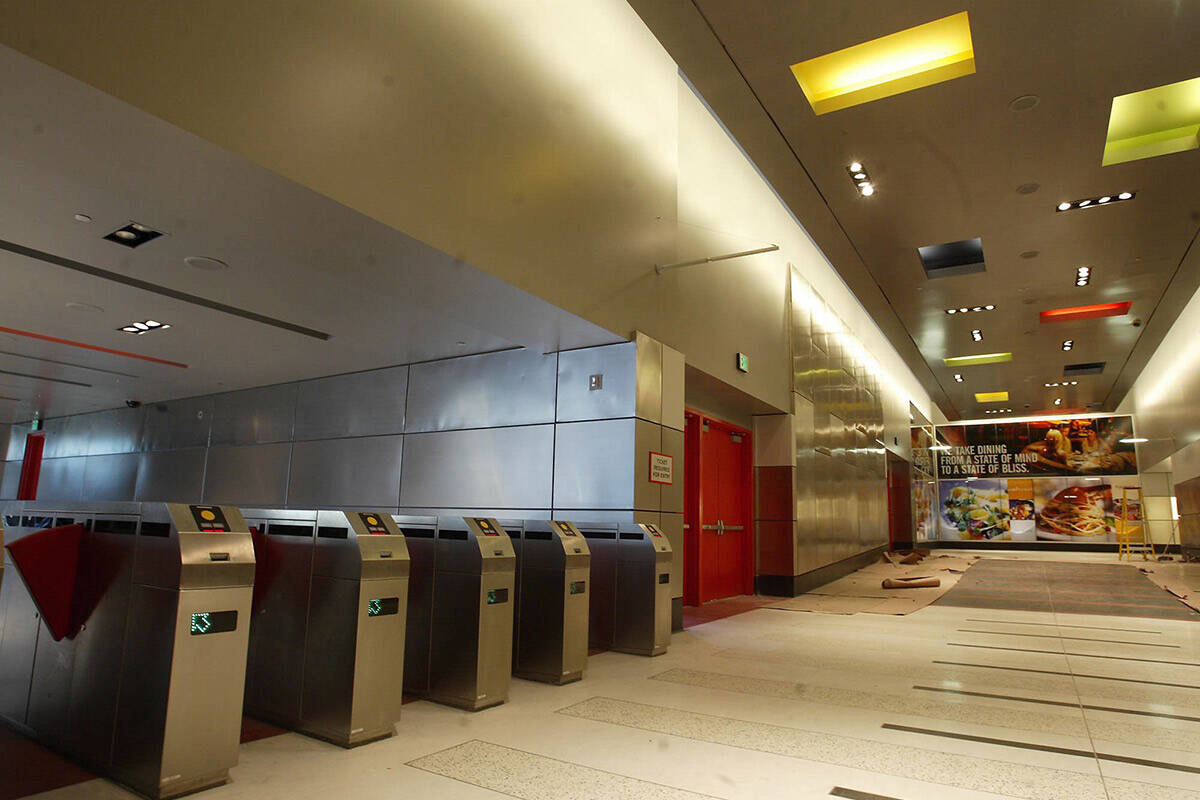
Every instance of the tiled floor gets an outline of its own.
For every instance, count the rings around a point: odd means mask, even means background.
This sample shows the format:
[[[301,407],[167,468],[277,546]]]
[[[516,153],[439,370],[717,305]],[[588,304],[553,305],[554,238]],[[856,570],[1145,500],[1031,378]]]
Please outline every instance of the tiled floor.
[[[397,737],[348,751],[291,733],[245,744],[232,783],[199,796],[213,800],[351,797],[360,800],[392,798],[572,800],[607,798],[770,800],[841,797],[871,800],[979,800],[1010,797],[1043,800],[1197,800],[1200,796],[1200,626],[1186,620],[934,605],[907,616],[830,615],[759,608],[696,626],[674,636],[669,653],[654,659],[611,653],[595,655],[584,680],[561,688],[514,680],[510,703],[474,715],[420,701],[406,706]],[[124,800],[133,797],[101,780],[41,794],[39,800]]]

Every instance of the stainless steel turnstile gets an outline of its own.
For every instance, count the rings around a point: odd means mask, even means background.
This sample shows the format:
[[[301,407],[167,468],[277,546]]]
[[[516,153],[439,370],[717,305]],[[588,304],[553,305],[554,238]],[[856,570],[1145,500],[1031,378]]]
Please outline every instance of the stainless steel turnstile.
[[[255,588],[244,708],[248,714],[348,747],[391,736],[401,711],[409,562],[404,539],[389,515],[368,511],[270,511],[245,509],[244,515],[254,529],[258,575]]]
[[[670,571],[673,554],[665,534],[654,524],[623,523],[609,525],[579,524],[591,552],[591,573],[589,642],[594,647],[656,657],[666,651],[670,643],[671,619]]]
[[[61,590],[70,592],[72,628],[58,641],[38,613],[39,604],[15,572],[3,587],[4,636],[0,643],[0,712],[16,726],[96,770],[152,798],[173,797],[223,783],[237,760],[254,561],[250,536],[238,510],[233,507],[166,504],[45,505],[30,502],[5,509],[11,543],[55,526],[83,524],[77,571],[64,571]]]
[[[511,680],[513,607],[515,557],[511,541],[497,521],[489,518],[425,517],[396,516],[395,521],[407,538],[411,567],[405,670],[405,690],[415,695],[470,710],[479,710],[506,701]]]
[[[526,520],[522,526],[506,526],[516,554],[513,655],[513,674],[519,677],[559,684],[580,680],[587,663],[589,602],[590,554],[586,540],[573,524],[562,521]]]

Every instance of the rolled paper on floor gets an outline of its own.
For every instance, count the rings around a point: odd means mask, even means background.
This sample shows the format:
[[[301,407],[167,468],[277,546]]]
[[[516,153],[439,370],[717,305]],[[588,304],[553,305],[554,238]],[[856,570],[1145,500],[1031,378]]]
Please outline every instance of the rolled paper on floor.
[[[897,578],[887,578],[882,581],[882,588],[887,589],[930,588],[936,588],[940,587],[940,579],[932,577],[922,578],[905,579]]]

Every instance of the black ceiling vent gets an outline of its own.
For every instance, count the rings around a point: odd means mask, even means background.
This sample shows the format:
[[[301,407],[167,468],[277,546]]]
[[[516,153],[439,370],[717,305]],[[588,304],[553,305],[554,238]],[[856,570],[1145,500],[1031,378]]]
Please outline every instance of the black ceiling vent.
[[[1063,368],[1063,377],[1073,377],[1077,376],[1099,374],[1103,372],[1106,362],[1087,362],[1067,365]]]
[[[104,239],[132,248],[138,247],[163,235],[162,233],[137,222],[130,223],[104,236]]]
[[[928,278],[938,278],[962,275],[985,271],[984,257],[981,238],[978,238],[919,247],[918,252]]]

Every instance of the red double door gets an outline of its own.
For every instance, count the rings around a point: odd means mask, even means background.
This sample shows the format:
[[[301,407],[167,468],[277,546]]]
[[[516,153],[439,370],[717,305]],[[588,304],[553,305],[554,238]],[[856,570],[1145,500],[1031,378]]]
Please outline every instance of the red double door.
[[[714,599],[753,593],[753,568],[752,445],[749,431],[694,412],[688,412],[685,436],[686,522],[684,599],[687,604],[696,605]]]

